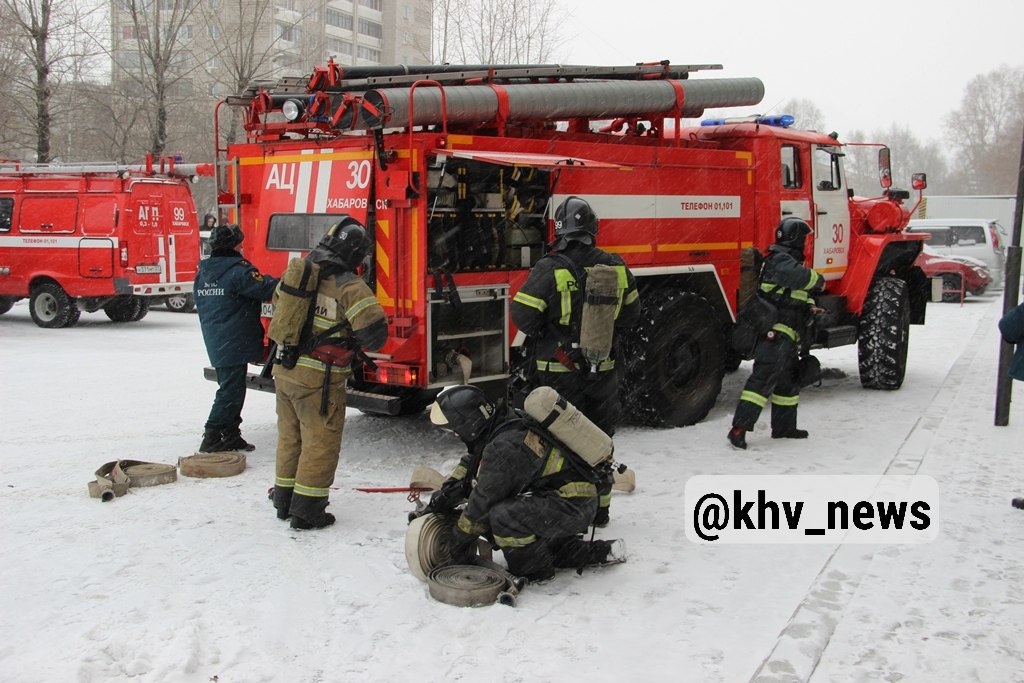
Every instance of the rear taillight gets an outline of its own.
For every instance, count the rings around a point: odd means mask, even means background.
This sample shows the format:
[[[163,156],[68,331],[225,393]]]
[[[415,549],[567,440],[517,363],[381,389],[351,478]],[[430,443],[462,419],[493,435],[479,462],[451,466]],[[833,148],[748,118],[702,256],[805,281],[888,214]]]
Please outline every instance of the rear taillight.
[[[998,253],[1001,246],[998,233],[992,226],[989,226],[989,229],[993,246],[994,253]]]
[[[129,253],[128,248],[126,243],[122,243],[120,250],[120,264],[123,268],[128,266]]]

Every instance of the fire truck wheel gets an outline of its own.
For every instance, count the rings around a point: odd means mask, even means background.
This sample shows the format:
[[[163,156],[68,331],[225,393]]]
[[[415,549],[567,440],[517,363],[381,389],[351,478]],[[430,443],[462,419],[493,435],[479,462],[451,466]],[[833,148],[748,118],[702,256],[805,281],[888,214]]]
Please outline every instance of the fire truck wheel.
[[[13,297],[0,297],[0,315],[1,315],[9,311],[13,306],[16,303],[17,299]]]
[[[880,277],[873,284],[866,298],[858,330],[859,339],[858,344],[859,370],[862,386],[869,389],[892,390],[899,389],[904,379],[909,342],[910,306],[908,289],[905,281],[894,277]]]
[[[110,320],[114,322],[132,322],[140,320],[148,313],[149,303],[146,298],[133,296],[122,296],[112,299],[102,308]]]
[[[961,299],[960,291],[961,287],[961,276],[956,274],[951,274],[947,273],[942,275],[942,284],[943,292],[941,301],[945,303],[958,303]]]
[[[640,322],[627,334],[623,345],[625,368],[621,378],[621,391],[625,411],[632,421],[648,426],[685,426],[695,424],[706,417],[720,393],[725,369],[725,351],[727,344],[720,320],[707,300],[694,293],[665,290],[645,294],[643,312]]]
[[[60,328],[73,326],[79,319],[81,312],[74,298],[70,297],[60,285],[51,282],[39,285],[32,289],[30,299],[30,314],[36,325],[43,328]]]
[[[178,312],[185,313],[195,311],[195,304],[192,295],[188,294],[181,294],[167,297],[165,304],[168,309],[174,312]]]

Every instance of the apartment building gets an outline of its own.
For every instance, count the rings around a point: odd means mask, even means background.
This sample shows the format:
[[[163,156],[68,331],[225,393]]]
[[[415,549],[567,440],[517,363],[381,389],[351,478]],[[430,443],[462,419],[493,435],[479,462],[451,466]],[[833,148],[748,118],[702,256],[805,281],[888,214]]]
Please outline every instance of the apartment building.
[[[111,20],[114,82],[128,84],[143,70],[149,70],[155,53],[168,61],[174,91],[220,97],[238,91],[240,79],[260,80],[308,74],[313,66],[323,64],[330,56],[342,65],[421,64],[430,62],[432,0],[112,0]]]

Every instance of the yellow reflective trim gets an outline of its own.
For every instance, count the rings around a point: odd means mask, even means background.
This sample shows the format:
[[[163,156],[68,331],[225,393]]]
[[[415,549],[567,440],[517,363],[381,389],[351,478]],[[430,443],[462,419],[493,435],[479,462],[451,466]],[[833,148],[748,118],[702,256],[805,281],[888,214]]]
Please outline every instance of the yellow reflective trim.
[[[625,303],[630,304],[634,302],[638,299],[638,291],[634,289],[634,290],[629,293],[625,298]]]
[[[611,494],[610,492],[606,494],[599,497],[599,507],[609,507],[611,499]]]
[[[326,372],[326,364],[309,356],[304,355],[299,358],[295,367],[304,367],[322,373]],[[339,374],[350,374],[352,369],[348,366],[331,365],[331,371],[332,375]]]
[[[591,498],[597,496],[597,490],[594,484],[587,482],[570,482],[560,487],[557,491],[559,497],[566,498]]]
[[[537,368],[542,371],[556,373],[563,373],[574,372],[574,370],[570,369],[560,362],[554,361],[537,361]]]
[[[498,546],[504,548],[519,548],[524,547],[537,541],[537,536],[532,534],[525,537],[504,537],[495,535],[494,537]]]
[[[547,308],[547,304],[544,300],[534,297],[519,290],[513,298],[513,301],[536,309],[541,312],[544,312]]]
[[[795,396],[781,396],[773,394],[770,401],[775,405],[784,406],[797,406],[799,402],[799,395]]]
[[[323,487],[312,487],[303,485],[296,483],[294,487],[294,492],[309,497],[315,497],[324,498],[329,496],[329,488]]]
[[[748,390],[743,390],[739,399],[742,401],[748,401],[762,408],[767,404],[768,399],[764,396]]]
[[[275,487],[289,488],[293,488],[295,484],[295,478],[275,477],[275,481],[274,483]]]
[[[799,342],[799,335],[793,328],[781,323],[776,323],[772,328],[772,330],[779,332],[785,335],[795,342]]]
[[[560,452],[557,448],[552,448],[548,455],[548,457],[542,472],[542,476],[546,476],[561,471],[564,463],[564,459]]]
[[[346,318],[351,321],[364,310],[369,307],[375,305],[377,302],[376,297],[370,296],[362,299],[353,304],[345,313]]]
[[[468,472],[465,466],[458,464],[452,472],[450,478],[457,480],[461,480],[464,479]]]
[[[485,524],[474,522],[470,520],[464,513],[458,518],[457,525],[460,530],[466,533],[474,535],[480,535],[488,529]]]
[[[821,277],[815,270],[810,270],[810,276],[809,281],[805,289],[812,289],[820,281]]]

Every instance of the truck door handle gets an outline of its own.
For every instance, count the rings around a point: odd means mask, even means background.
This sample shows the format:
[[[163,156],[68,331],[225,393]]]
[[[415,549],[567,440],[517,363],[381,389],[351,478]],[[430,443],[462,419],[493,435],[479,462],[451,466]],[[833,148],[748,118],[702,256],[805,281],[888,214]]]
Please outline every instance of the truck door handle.
[[[818,210],[817,213],[817,215],[821,216],[822,215],[827,215],[828,212],[826,211]]]
[[[792,215],[793,212],[789,210],[782,210],[781,213],[783,216]]]

